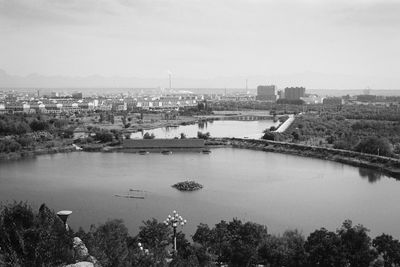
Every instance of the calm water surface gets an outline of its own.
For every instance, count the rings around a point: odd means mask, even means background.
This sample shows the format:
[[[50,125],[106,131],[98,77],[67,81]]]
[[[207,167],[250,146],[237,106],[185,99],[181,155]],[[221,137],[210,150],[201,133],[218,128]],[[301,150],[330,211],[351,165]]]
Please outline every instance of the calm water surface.
[[[233,137],[242,138],[246,137],[251,138],[261,138],[262,134],[265,129],[268,129],[272,126],[278,126],[280,122],[274,122],[271,120],[249,121],[242,121],[216,120],[217,121],[182,126],[176,127],[171,127],[159,128],[155,129],[131,134],[131,138],[142,138],[146,132],[152,133],[158,138],[171,138],[180,137],[180,134],[183,133],[188,137],[197,137],[198,130],[199,131],[204,133],[209,132],[212,137]]]
[[[80,152],[65,154],[45,155],[32,159],[0,163],[0,201],[5,202],[27,200],[37,208],[45,201],[53,210],[67,209],[74,210],[69,223],[75,229],[106,221],[109,218],[122,218],[133,234],[137,232],[142,221],[153,217],[162,220],[176,208],[189,223],[184,230],[189,235],[194,233],[197,225],[201,222],[213,225],[223,219],[230,220],[234,217],[267,225],[270,232],[279,233],[290,228],[298,228],[306,234],[322,226],[334,231],[347,218],[362,224],[371,229],[371,234],[375,235],[385,232],[400,238],[400,193],[400,183],[396,180],[370,171],[332,162],[274,153],[230,148],[220,148],[207,155],[199,153],[175,153],[171,155],[154,154],[142,155],[130,153],[92,153]],[[198,192],[182,193],[171,187],[175,182],[194,179],[205,186]],[[146,191],[143,195],[146,199],[129,199],[114,196],[129,194],[129,189]]]

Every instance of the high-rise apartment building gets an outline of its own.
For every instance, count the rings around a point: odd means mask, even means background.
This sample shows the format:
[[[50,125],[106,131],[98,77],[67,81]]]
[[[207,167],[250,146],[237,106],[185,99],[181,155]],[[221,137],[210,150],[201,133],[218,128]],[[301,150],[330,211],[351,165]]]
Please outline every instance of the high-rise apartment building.
[[[299,100],[300,98],[305,96],[305,88],[303,87],[286,87],[285,90],[285,99],[290,100]]]
[[[256,100],[271,101],[276,101],[277,98],[276,93],[276,86],[274,85],[261,85],[257,87],[257,93]]]

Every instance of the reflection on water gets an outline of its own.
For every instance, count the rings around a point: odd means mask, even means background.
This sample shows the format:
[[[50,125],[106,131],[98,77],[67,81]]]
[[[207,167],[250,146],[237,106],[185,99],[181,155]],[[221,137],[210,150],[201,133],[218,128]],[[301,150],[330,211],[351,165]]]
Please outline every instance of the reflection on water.
[[[380,180],[383,175],[382,174],[382,173],[369,169],[363,168],[359,168],[359,173],[362,178],[367,178],[370,183],[374,183]]]
[[[198,123],[198,128],[201,130],[205,130],[203,129],[207,128],[207,121],[201,121]]]

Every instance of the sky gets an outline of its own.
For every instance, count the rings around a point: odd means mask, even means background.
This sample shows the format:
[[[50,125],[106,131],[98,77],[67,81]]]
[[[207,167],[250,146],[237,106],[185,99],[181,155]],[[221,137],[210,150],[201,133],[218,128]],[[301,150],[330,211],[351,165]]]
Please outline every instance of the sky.
[[[244,87],[244,80],[249,78],[249,86],[253,87],[260,83],[288,86],[300,85],[315,88],[347,88],[400,89],[400,1],[382,0],[300,0],[296,1],[282,0],[61,0],[0,0],[0,69],[15,78],[31,75],[81,77],[136,77],[147,80],[150,86],[152,78],[168,77],[168,73],[172,73],[174,85],[192,87],[212,86],[219,87],[233,82]]]

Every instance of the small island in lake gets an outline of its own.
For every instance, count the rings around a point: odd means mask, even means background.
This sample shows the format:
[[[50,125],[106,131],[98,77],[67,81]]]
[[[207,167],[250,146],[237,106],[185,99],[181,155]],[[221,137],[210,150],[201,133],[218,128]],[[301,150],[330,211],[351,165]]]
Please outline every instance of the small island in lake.
[[[185,182],[180,182],[173,185],[171,186],[181,191],[193,191],[198,190],[204,187],[200,184],[194,181],[183,181]]]

